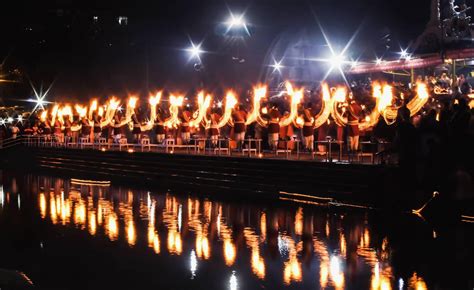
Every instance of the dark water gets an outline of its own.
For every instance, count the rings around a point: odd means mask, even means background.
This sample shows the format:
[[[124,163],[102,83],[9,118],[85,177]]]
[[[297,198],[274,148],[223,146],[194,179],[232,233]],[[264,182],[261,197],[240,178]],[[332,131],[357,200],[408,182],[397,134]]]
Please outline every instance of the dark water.
[[[0,188],[0,268],[24,272],[40,289],[326,289],[474,289],[474,224],[462,223],[446,226],[438,226],[414,216],[386,216],[382,213],[310,207],[278,202],[262,204],[213,200],[190,194],[161,191],[150,192],[115,186],[108,187],[73,184],[70,179],[8,173],[3,171]]]

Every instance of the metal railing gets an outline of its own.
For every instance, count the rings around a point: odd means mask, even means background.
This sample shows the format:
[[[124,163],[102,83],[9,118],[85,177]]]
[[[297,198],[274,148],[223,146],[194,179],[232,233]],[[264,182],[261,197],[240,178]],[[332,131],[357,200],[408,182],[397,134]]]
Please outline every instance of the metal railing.
[[[153,144],[149,138],[142,139],[137,143],[129,143],[126,138],[122,138],[116,142],[111,142],[112,139],[100,138],[92,142],[88,137],[78,138],[77,142],[72,142],[72,138],[59,137],[52,134],[50,135],[20,135],[15,138],[11,138],[0,140],[0,151],[18,146],[48,148],[81,149],[107,151],[125,151],[131,153],[138,151],[157,152],[162,152],[171,154],[180,153],[203,155],[209,154],[211,155],[244,156],[258,158],[282,158],[296,160],[310,160],[332,162],[336,160],[339,162],[351,162],[373,164],[377,156],[382,163],[383,158],[378,156],[375,152],[371,154],[370,162],[366,162],[358,156],[357,160],[351,160],[351,154],[347,154],[347,161],[343,160],[343,152],[342,148],[343,144],[338,143],[339,147],[336,152],[332,152],[330,144],[328,147],[329,150],[317,158],[315,151],[311,152],[301,153],[299,149],[300,141],[294,141],[293,149],[289,147],[290,141],[281,141],[285,148],[285,154],[277,155],[282,152],[281,148],[276,150],[263,152],[261,148],[262,139],[247,139],[243,141],[244,146],[239,149],[230,147],[232,139],[218,139],[216,144],[209,138],[193,138],[185,144],[178,144],[174,138],[165,138],[161,144]],[[337,159],[332,157],[332,153],[338,154]],[[315,141],[316,146],[321,142]],[[290,154],[294,150],[295,155]]]

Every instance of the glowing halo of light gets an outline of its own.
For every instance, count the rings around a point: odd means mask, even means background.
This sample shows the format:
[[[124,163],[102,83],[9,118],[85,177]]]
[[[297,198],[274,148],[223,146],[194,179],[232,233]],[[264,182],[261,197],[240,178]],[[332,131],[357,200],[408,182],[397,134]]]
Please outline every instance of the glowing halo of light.
[[[261,100],[265,98],[267,93],[267,87],[262,85],[263,86],[260,86],[254,87],[253,104],[252,109],[248,115],[246,121],[246,125],[249,125],[255,122],[264,127],[267,125],[267,121],[262,118],[260,113],[261,101]]]
[[[220,119],[218,123],[217,124],[217,128],[221,128],[228,124],[231,118],[233,108],[234,108],[237,103],[237,99],[234,92],[230,91],[228,91],[226,95],[226,100],[224,114]]]
[[[170,117],[165,120],[164,122],[164,126],[170,128],[176,128],[179,126],[180,122],[178,115],[179,115],[179,109],[183,104],[184,98],[185,97],[181,96],[170,95],[169,98],[169,102],[170,104],[169,109],[170,113]]]
[[[142,132],[151,130],[153,128],[156,117],[156,108],[158,104],[159,104],[161,100],[162,92],[160,91],[155,94],[156,95],[152,95],[149,97],[150,115],[148,122],[147,121],[145,125],[141,125],[140,128]]]
[[[407,107],[410,111],[410,117],[411,117],[418,113],[424,105],[425,105],[429,98],[429,94],[428,89],[425,83],[419,82],[418,82],[416,86],[416,94],[414,98],[408,102]]]
[[[191,128],[192,127],[199,127],[199,124],[204,120],[207,111],[210,106],[212,98],[210,95],[208,95],[204,96],[204,92],[202,90],[198,95],[197,101],[198,105],[198,109],[194,112],[193,117],[189,123]]]
[[[290,113],[287,117],[282,118],[279,123],[279,125],[283,127],[289,125],[296,120],[298,111],[298,106],[303,98],[303,89],[301,88],[297,90],[294,90],[293,87],[290,82],[285,83],[288,95],[290,95],[291,98]]]
[[[322,106],[320,112],[315,116],[314,125],[315,128],[318,128],[325,123],[326,123],[331,113],[331,111],[333,100],[331,96],[329,88],[327,83],[323,82],[322,85],[321,89],[322,95]]]

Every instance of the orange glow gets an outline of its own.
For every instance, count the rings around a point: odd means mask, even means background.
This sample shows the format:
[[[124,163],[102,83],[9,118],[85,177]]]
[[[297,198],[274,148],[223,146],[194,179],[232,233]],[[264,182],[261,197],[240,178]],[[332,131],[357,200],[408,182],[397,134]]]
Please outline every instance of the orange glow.
[[[416,92],[417,92],[415,97],[407,104],[407,107],[410,111],[410,116],[414,116],[415,115],[421,110],[428,100],[429,96],[428,88],[427,87],[425,83],[418,82],[416,86],[417,87]]]
[[[294,225],[295,229],[295,234],[300,235],[302,235],[303,231],[303,210],[300,206],[296,212]]]
[[[134,246],[136,243],[137,236],[136,235],[135,225],[133,220],[128,220],[130,221],[126,222],[126,235],[127,241],[130,246]]]
[[[423,278],[419,277],[415,271],[409,281],[409,285],[410,289],[420,290],[424,290],[428,289],[426,284]]]
[[[84,228],[86,221],[86,209],[85,202],[81,199],[80,198],[74,209],[74,214],[73,216],[74,224],[81,227],[81,229]]]
[[[46,198],[44,193],[40,193],[39,196],[39,202],[40,214],[43,219],[46,218],[47,210],[47,205]]]
[[[265,98],[267,93],[267,87],[265,86],[258,86],[253,89],[254,93],[253,98],[253,105],[252,109],[248,115],[246,121],[246,125],[249,125],[255,122],[257,122],[262,126],[266,126],[266,121],[261,117],[260,112],[261,100]]]
[[[237,103],[237,100],[234,92],[230,91],[228,93],[227,91],[226,99],[225,110],[223,115],[219,121],[217,125],[218,128],[221,128],[225,126],[230,121],[232,113],[232,109],[234,108]]]
[[[106,230],[106,232],[110,240],[113,241],[117,240],[119,235],[118,218],[116,214],[112,212],[110,212],[107,218],[107,222],[105,226]]]
[[[303,98],[303,88],[302,88],[298,90],[294,90],[293,87],[290,82],[286,82],[286,87],[288,95],[290,95],[291,98],[290,113],[287,117],[282,118],[280,121],[280,126],[287,126],[289,125],[296,119],[298,111],[298,106],[302,100]]]
[[[47,118],[47,110],[44,111],[43,110],[40,116],[40,118],[41,122],[45,122]]]
[[[95,235],[97,230],[97,227],[96,216],[94,212],[89,212],[88,219],[88,228],[89,232],[91,235]]]
[[[207,111],[210,106],[211,102],[211,98],[212,99],[210,95],[206,95],[204,98],[204,93],[202,90],[198,95],[197,104],[198,102],[198,107],[197,111],[193,114],[193,118],[189,123],[191,127],[193,127],[198,128],[200,123],[203,122]]]
[[[323,82],[322,85],[321,89],[322,93],[322,101],[323,99],[321,110],[315,117],[314,124],[314,128],[318,128],[329,120],[330,119],[328,119],[331,114],[333,100],[330,93],[329,88],[327,83]]]
[[[225,241],[224,239],[224,254],[225,262],[227,266],[231,266],[234,264],[236,256],[236,248],[235,246],[230,239],[226,239]]]

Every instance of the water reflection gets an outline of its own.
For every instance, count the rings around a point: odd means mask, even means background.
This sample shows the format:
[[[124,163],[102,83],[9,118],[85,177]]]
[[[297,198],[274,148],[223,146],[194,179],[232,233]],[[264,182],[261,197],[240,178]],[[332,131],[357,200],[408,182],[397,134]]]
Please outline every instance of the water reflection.
[[[360,219],[346,220],[343,215],[323,213],[306,208],[265,209],[255,206],[237,206],[227,203],[195,197],[170,194],[153,194],[149,192],[71,184],[67,181],[53,178],[39,177],[31,185],[31,191],[38,209],[38,217],[57,226],[74,227],[93,236],[101,236],[115,243],[122,243],[132,248],[144,248],[152,254],[161,255],[181,256],[192,279],[199,276],[205,264],[211,261],[229,268],[232,274],[228,279],[228,288],[238,289],[239,281],[246,271],[259,281],[274,279],[276,284],[295,285],[309,282],[319,288],[346,289],[364,273],[361,288],[380,289],[428,289],[424,279],[415,271],[403,279],[394,274],[390,241],[388,237],[374,234],[365,216],[361,214]],[[3,185],[0,189],[0,206],[5,209],[12,200],[12,195],[21,195],[5,190]]]

